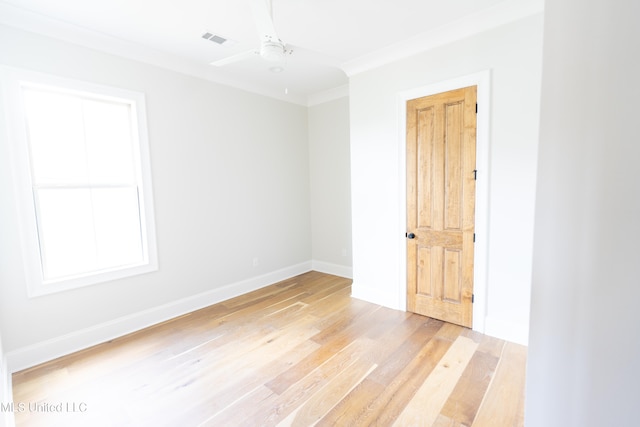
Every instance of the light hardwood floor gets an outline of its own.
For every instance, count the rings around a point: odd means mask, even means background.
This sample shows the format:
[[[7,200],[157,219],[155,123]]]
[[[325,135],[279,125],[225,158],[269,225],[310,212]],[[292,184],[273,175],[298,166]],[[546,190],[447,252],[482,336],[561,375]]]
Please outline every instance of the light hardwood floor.
[[[499,427],[523,426],[526,347],[485,336],[462,327],[350,298],[350,280],[320,273],[311,272],[180,317],[164,323],[12,375],[17,427],[50,426],[155,426],[375,426]]]

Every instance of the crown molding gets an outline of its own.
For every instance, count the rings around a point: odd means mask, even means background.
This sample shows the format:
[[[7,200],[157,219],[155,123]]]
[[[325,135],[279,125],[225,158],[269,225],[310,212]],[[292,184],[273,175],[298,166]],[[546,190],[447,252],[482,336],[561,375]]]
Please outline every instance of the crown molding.
[[[527,17],[544,12],[544,0],[506,0],[494,6],[466,16],[451,23],[417,35],[401,42],[396,43],[350,61],[343,63],[341,67],[349,77],[432,49]]]
[[[202,64],[146,46],[115,37],[14,6],[0,1],[0,24],[49,37],[106,53],[163,68],[248,92],[303,106],[311,106],[348,96],[348,84],[305,96],[291,93],[286,94],[281,91],[218,74],[209,64]],[[342,64],[341,68],[349,77],[432,49],[544,11],[544,0],[506,0],[492,7],[464,17],[454,22],[394,44]]]
[[[309,107],[321,104],[335,100],[341,98],[349,96],[349,85],[347,84],[312,94],[308,96],[307,106]]]
[[[307,106],[307,96],[292,94],[287,94],[258,85],[220,75],[208,64],[202,64],[146,46],[132,42],[33,12],[22,8],[16,7],[0,1],[0,24],[92,49],[170,70],[241,90],[304,106]]]

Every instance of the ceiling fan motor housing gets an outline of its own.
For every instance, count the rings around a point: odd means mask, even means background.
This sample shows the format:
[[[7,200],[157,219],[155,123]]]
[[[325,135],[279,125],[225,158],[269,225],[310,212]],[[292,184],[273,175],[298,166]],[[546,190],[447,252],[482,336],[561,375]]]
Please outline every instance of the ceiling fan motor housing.
[[[270,41],[266,41],[262,43],[260,51],[260,56],[266,60],[276,62],[282,60],[285,54],[285,48],[283,43],[279,42]]]

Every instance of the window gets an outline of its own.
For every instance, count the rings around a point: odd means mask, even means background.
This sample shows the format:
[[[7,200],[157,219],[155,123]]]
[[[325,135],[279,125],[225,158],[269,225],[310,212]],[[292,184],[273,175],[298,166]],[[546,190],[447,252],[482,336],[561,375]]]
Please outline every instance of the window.
[[[22,229],[26,272],[30,295],[39,295],[157,270],[147,139],[146,139],[144,97],[139,93],[52,77],[20,70],[4,69],[2,82],[10,144],[12,149]]]

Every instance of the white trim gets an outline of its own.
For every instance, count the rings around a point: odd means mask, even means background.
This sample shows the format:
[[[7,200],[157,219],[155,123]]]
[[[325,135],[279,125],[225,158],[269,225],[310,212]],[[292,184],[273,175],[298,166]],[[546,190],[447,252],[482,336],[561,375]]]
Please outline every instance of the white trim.
[[[199,294],[153,308],[129,315],[38,343],[10,351],[6,355],[7,359],[8,371],[13,373],[54,359],[116,338],[220,302],[261,288],[298,275],[310,271],[312,266],[311,260],[259,276],[250,278]]]
[[[287,94],[279,88],[266,87],[255,82],[245,81],[217,71],[212,66],[183,58],[172,54],[66,22],[0,1],[0,24],[52,38],[121,57],[204,79],[219,84],[299,105],[306,106],[307,100],[306,96],[291,93]]]
[[[353,270],[351,266],[347,266],[330,263],[316,260],[312,260],[312,269],[319,272],[338,276],[351,279],[353,278]]]
[[[388,292],[381,292],[377,290],[367,287],[359,286],[358,283],[352,283],[352,292],[351,297],[362,300],[367,302],[402,311],[406,311],[406,307],[397,306],[390,304],[390,300]]]
[[[315,94],[305,95],[286,94],[279,88],[269,88],[254,82],[244,81],[231,76],[218,73],[210,65],[197,63],[162,51],[144,46],[62,21],[12,5],[0,1],[0,24],[31,32],[111,54],[201,78],[216,83],[291,103],[305,106],[316,105]],[[542,13],[544,9],[544,0],[507,0],[490,7],[433,30],[426,32],[342,64],[341,67],[348,77],[470,36],[538,13]]]
[[[323,91],[312,94],[308,96],[308,100],[307,105],[309,107],[321,104],[345,97],[349,97],[349,85],[347,84]]]
[[[485,334],[493,337],[527,346],[528,344],[529,329],[528,324],[516,323],[502,319],[499,319],[494,316],[488,315],[485,320]]]
[[[478,107],[476,141],[476,165],[478,178],[476,184],[476,204],[475,225],[476,239],[474,259],[474,286],[475,302],[473,308],[473,329],[484,333],[486,328],[485,321],[487,310],[487,288],[489,236],[489,191],[490,169],[490,113],[491,109],[490,90],[491,74],[489,70],[440,82],[398,93],[398,124],[399,132],[398,139],[400,182],[400,195],[399,206],[400,221],[398,225],[398,248],[400,255],[400,265],[398,295],[399,305],[402,310],[406,310],[406,302],[407,258],[405,234],[407,230],[406,221],[406,101],[469,86],[477,85],[477,99]]]
[[[539,13],[544,12],[544,0],[508,0],[466,16],[460,19],[429,31],[417,35],[342,64],[342,68],[349,77],[403,59],[471,36]]]
[[[5,124],[12,158],[12,169],[21,235],[23,262],[29,297],[35,297],[94,284],[156,271],[158,268],[149,148],[146,117],[145,97],[143,93],[115,87],[106,86],[8,66],[0,66],[0,83],[2,87],[6,120]],[[83,96],[87,94],[130,104],[132,109],[133,132],[137,135],[135,146],[135,159],[139,165],[137,176],[142,201],[140,214],[142,239],[144,250],[144,260],[139,264],[71,277],[45,283],[41,267],[41,254],[37,232],[37,222],[32,193],[33,186],[29,172],[30,168],[29,150],[24,123],[26,119],[22,102],[21,87],[50,87]]]
[[[9,403],[13,401],[12,388],[12,380],[11,373],[8,368],[7,360],[0,347],[0,397],[0,402],[5,403]],[[13,412],[7,411],[0,414],[0,427],[15,427],[15,420]]]

